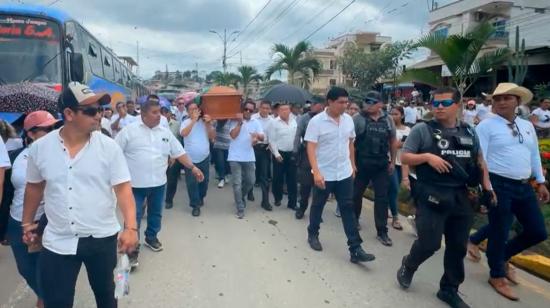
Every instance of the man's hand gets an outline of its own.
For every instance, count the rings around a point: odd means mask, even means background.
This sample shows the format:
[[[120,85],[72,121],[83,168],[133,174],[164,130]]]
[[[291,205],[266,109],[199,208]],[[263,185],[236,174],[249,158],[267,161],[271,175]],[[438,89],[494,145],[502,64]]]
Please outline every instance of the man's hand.
[[[391,176],[394,173],[395,169],[395,163],[390,163],[388,166],[388,172]]]
[[[119,234],[118,241],[118,248],[119,252],[128,253],[134,251],[137,245],[138,241],[138,235],[137,231],[129,229],[125,229]]]
[[[236,115],[236,119],[235,117],[236,121],[238,121],[240,123],[242,123],[244,118],[242,113],[237,113]]]
[[[352,164],[352,178],[355,179],[357,172],[358,171],[356,165],[354,164]]]
[[[193,167],[191,170],[191,171],[193,175],[199,183],[204,181],[204,175],[200,169],[198,167],[194,166]]]
[[[407,178],[403,178],[401,182],[402,185],[409,191],[411,191],[410,180]]]
[[[259,134],[257,133],[250,133],[252,144],[253,146],[257,144],[259,140]]]
[[[430,153],[429,155],[428,164],[438,172],[441,174],[450,172],[452,168],[451,164],[440,157]]]
[[[191,114],[190,116],[191,120],[195,122],[198,121],[199,118],[201,114],[201,111],[199,110],[194,110]]]
[[[212,118],[208,115],[204,115],[203,120],[206,124],[210,124],[212,122]]]
[[[281,155],[277,156],[275,158],[278,163],[282,163],[283,161],[283,159]]]
[[[23,235],[22,239],[25,244],[29,246],[35,244],[36,240],[38,239],[38,235],[36,232],[38,225],[37,223],[31,223],[33,224],[28,224],[23,227]]]
[[[324,178],[321,174],[320,172],[313,172],[314,182],[317,187],[323,190],[327,187],[325,187],[325,182]]]
[[[539,200],[543,202],[544,203],[548,203],[550,200],[550,194],[545,184],[543,183],[541,184],[539,184],[537,188],[537,194],[539,198]]]

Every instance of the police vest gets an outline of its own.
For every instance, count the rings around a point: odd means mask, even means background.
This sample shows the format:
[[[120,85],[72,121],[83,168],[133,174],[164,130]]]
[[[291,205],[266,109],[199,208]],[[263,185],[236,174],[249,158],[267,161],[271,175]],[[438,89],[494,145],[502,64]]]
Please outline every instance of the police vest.
[[[432,137],[432,146],[427,152],[434,154],[444,159],[452,165],[451,172],[441,174],[438,172],[427,163],[416,166],[416,172],[418,181],[434,185],[450,187],[456,187],[475,186],[479,184],[480,180],[480,171],[477,162],[478,150],[475,140],[475,134],[469,124],[461,123],[454,132],[445,131],[436,121],[430,121],[426,123]]]
[[[357,134],[355,142],[356,154],[356,159],[360,164],[371,165],[369,164],[383,165],[387,165],[388,161],[389,145],[391,134],[391,127],[390,120],[387,115],[381,116],[378,120],[374,120],[368,115],[361,113],[356,120],[357,126]]]

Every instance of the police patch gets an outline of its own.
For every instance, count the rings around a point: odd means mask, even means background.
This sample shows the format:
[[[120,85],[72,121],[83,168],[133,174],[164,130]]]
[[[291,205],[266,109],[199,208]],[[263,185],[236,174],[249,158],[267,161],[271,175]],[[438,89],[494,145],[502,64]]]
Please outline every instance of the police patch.
[[[440,139],[437,143],[438,147],[443,150],[445,150],[449,148],[450,144],[448,140],[446,139]]]

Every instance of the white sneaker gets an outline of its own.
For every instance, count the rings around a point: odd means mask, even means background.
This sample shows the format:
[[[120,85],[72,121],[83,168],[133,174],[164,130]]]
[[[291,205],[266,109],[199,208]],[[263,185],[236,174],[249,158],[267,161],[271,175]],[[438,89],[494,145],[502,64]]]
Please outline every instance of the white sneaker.
[[[338,205],[335,210],[335,216],[337,217],[341,217],[341,215]]]
[[[225,186],[225,180],[223,179],[221,180],[220,180],[217,186],[217,187],[221,189],[222,188]]]
[[[413,215],[411,215],[407,217],[407,220],[410,225],[412,228],[415,236],[418,236],[415,220],[415,216]]]
[[[224,180],[226,184],[230,182],[230,177],[229,176],[225,176],[224,179]]]

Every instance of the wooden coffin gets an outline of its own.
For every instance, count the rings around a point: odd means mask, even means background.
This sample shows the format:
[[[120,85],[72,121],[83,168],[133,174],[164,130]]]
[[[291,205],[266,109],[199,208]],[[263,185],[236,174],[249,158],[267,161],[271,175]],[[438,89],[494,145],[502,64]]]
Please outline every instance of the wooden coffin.
[[[214,86],[206,93],[201,96],[201,107],[203,114],[208,115],[213,119],[232,119],[236,118],[236,115],[241,112],[241,100],[242,94],[233,88],[222,86]]]

